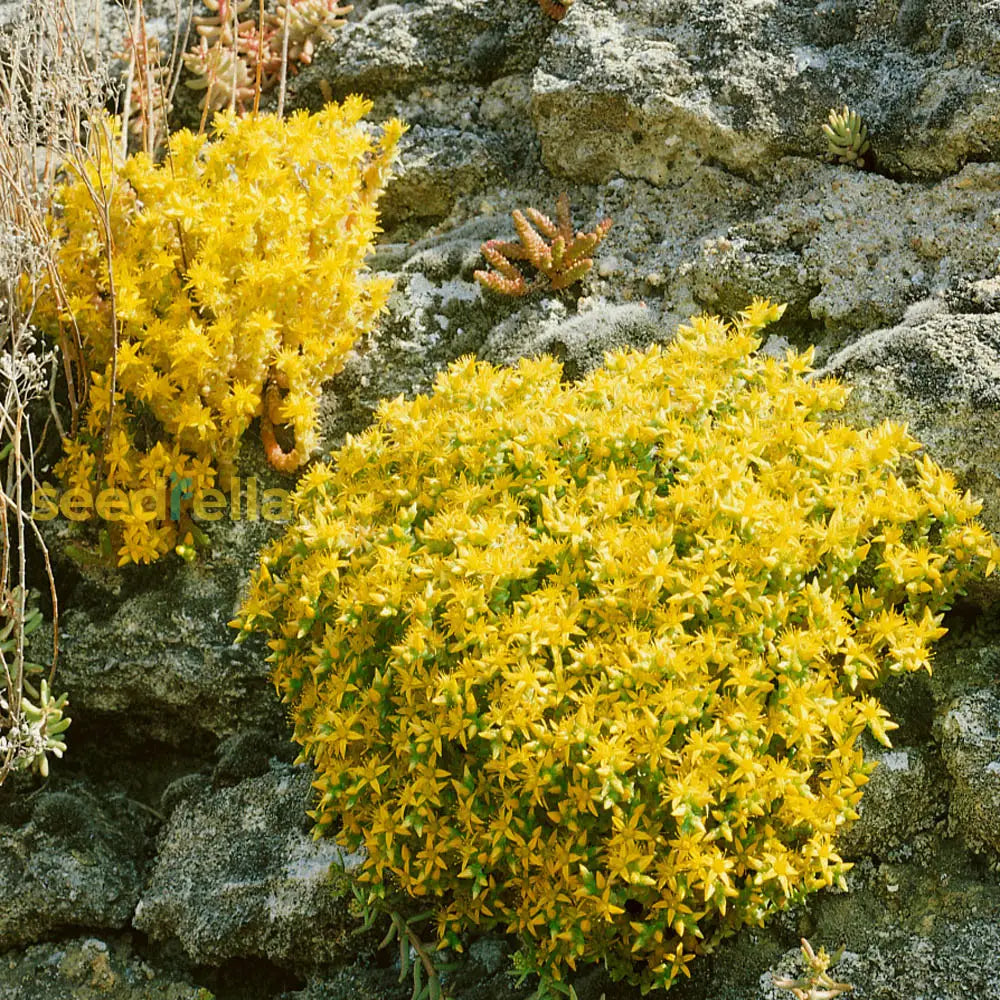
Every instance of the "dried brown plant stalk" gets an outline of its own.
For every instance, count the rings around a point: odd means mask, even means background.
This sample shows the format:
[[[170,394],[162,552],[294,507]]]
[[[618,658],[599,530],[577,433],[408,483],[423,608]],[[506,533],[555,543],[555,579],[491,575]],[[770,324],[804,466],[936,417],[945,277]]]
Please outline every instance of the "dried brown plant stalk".
[[[168,128],[167,119],[170,109],[167,95],[171,77],[170,66],[163,61],[158,37],[148,33],[141,0],[138,1],[132,28],[126,42],[126,52],[129,62],[126,87],[125,117],[128,122],[127,133],[139,142],[142,149],[150,155],[162,144]]]
[[[577,282],[591,269],[593,262],[591,255],[598,244],[604,239],[612,224],[611,218],[604,219],[590,232],[573,232],[568,196],[564,191],[557,201],[556,222],[534,208],[513,211],[512,215],[519,242],[491,240],[482,245],[482,253],[494,270],[473,272],[475,279],[490,290],[509,296],[523,296],[539,289],[563,290]],[[537,277],[529,283],[522,267],[514,262],[525,262],[537,272]]]
[[[152,156],[163,152],[169,129],[169,117],[173,109],[173,99],[183,67],[180,56],[187,44],[192,19],[190,10],[195,0],[173,0],[173,15],[174,29],[170,52],[165,53],[157,36],[151,32],[146,19],[143,0],[131,0],[131,9],[125,11],[129,21],[123,51],[115,54],[128,62],[122,106],[129,127],[121,132],[121,156],[126,157],[130,147],[140,149]],[[182,5],[188,6],[187,15],[183,12]]]
[[[101,107],[111,91],[109,78],[85,45],[76,7],[65,0],[24,0],[0,42],[0,784],[13,769],[33,765],[45,773],[48,753],[62,754],[61,734],[68,722],[60,715],[66,699],[50,696],[58,653],[58,599],[45,542],[31,516],[31,494],[39,485],[34,460],[51,425],[61,437],[66,431],[55,401],[58,363],[61,359],[71,432],[89,382],[78,333],[69,309],[56,345],[43,345],[31,324],[35,303],[43,286],[50,286],[58,296],[61,286],[54,247],[47,222],[52,206],[57,169],[78,170],[86,155],[85,137],[94,109]],[[29,546],[38,552],[47,575],[52,609],[53,639],[47,666],[25,662],[25,635],[40,622],[37,613],[29,613],[27,571]],[[43,674],[36,687],[27,678],[32,669]]]

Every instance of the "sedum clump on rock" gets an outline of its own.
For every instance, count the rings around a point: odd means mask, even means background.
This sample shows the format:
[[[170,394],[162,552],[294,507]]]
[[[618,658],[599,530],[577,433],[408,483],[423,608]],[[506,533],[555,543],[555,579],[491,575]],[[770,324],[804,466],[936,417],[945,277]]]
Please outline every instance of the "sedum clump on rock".
[[[389,291],[389,280],[364,277],[364,263],[377,231],[377,205],[404,126],[397,120],[386,122],[380,139],[360,124],[371,103],[353,96],[315,114],[296,112],[289,117],[217,115],[211,137],[184,130],[172,135],[163,164],[140,152],[122,160],[111,128],[96,127],[91,158],[59,187],[53,229],[60,242],[57,258],[59,281],[39,305],[38,318],[47,330],[63,325],[77,332],[83,363],[93,379],[79,434],[67,440],[57,472],[78,496],[78,506],[107,517],[120,564],[156,560],[178,543],[178,519],[156,515],[157,501],[179,481],[186,501],[228,481],[245,430],[259,416],[267,457],[276,468],[290,472],[310,457],[317,444],[317,408],[321,385],[341,369],[352,346],[372,327]],[[288,453],[278,445],[274,425],[285,425],[295,443]],[[103,490],[105,516],[97,502]]]
[[[848,389],[831,380],[809,380],[810,352],[780,360],[755,354],[759,330],[783,309],[757,300],[731,325],[707,316],[693,319],[669,346],[615,353],[583,381],[567,385],[556,361],[543,356],[504,370],[463,358],[438,378],[433,395],[383,403],[373,426],[300,481],[292,527],[265,552],[235,626],[268,637],[275,684],[291,708],[295,738],[317,770],[316,830],[366,853],[362,876],[377,898],[390,878],[436,907],[439,939],[458,949],[463,929],[500,928],[520,938],[519,965],[552,986],[580,963],[603,962],[616,978],[663,989],[724,937],[823,887],[839,884],[847,867],[832,846],[836,832],[853,820],[869,770],[856,739],[866,729],[885,744],[892,723],[872,692],[885,675],[930,668],[931,644],[943,634],[942,612],[967,581],[991,571],[998,549],[974,518],[979,509],[897,424],[857,431],[828,417],[845,402]]]

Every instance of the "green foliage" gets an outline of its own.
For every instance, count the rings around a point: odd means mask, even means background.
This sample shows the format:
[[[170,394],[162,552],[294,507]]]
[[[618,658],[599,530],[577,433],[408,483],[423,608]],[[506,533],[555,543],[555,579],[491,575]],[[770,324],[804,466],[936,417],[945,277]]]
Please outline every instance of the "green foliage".
[[[863,168],[866,155],[870,149],[870,144],[867,138],[867,128],[859,114],[845,106],[839,112],[835,109],[831,109],[827,123],[822,128],[827,139],[828,154],[842,164],[853,164]]]
[[[50,691],[48,678],[42,677],[35,685],[27,677],[44,672],[43,665],[23,660],[18,675],[17,624],[20,617],[22,642],[42,625],[42,615],[31,599],[32,595],[22,596],[21,588],[15,587],[0,603],[0,756],[0,770],[5,771],[9,768],[34,768],[43,778],[49,774],[48,754],[61,758],[66,749],[64,734],[71,722],[65,711],[68,695],[64,693],[56,697]]]
[[[355,96],[312,115],[300,111],[289,118],[216,116],[213,138],[184,131],[172,135],[165,163],[156,164],[143,152],[122,161],[110,127],[97,125],[91,159],[61,186],[52,225],[61,242],[56,264],[61,281],[39,304],[37,319],[51,332],[65,325],[78,331],[92,383],[80,435],[64,442],[66,455],[56,470],[92,513],[99,493],[108,489],[107,518],[119,564],[154,560],[182,544],[190,527],[155,512],[173,483],[184,483],[184,509],[207,490],[227,485],[243,434],[257,416],[270,464],[289,472],[309,458],[317,443],[317,409],[321,384],[341,369],[349,350],[372,325],[388,293],[389,281],[362,277],[364,261],[377,230],[377,203],[404,127],[396,119],[386,123],[380,141],[359,123],[371,104]],[[295,444],[285,453],[275,438],[274,424],[286,424]]]
[[[25,593],[21,587],[14,587],[0,603],[0,657],[5,665],[12,661],[16,653],[16,645],[15,634],[18,611],[23,605],[22,633],[25,638],[36,632],[43,622],[42,614],[36,605],[34,592]],[[42,665],[25,661],[22,668],[27,672],[37,673],[43,670]]]
[[[63,713],[67,703],[68,695],[64,693],[56,697],[49,690],[48,681],[44,678],[39,681],[37,694],[33,702],[26,694],[21,697],[21,706],[28,729],[37,739],[37,747],[29,763],[36,768],[42,777],[47,777],[49,769],[47,754],[61,758],[66,749],[66,744],[62,736],[72,721]],[[25,689],[30,688],[26,682]]]
[[[830,957],[822,947],[818,953],[815,953],[807,939],[801,938],[801,948],[806,974],[800,978],[792,979],[778,977],[773,979],[774,986],[792,993],[796,1000],[833,1000],[837,997],[854,989],[853,985],[834,981],[828,973],[829,967],[837,965],[842,957],[844,949],[843,945]]]
[[[974,518],[979,509],[897,424],[856,431],[831,419],[848,391],[832,380],[807,380],[811,355],[760,356],[758,331],[782,310],[759,300],[730,327],[716,318],[694,318],[668,347],[615,353],[579,384],[565,384],[553,359],[523,360],[511,370],[462,359],[438,378],[433,395],[383,403],[374,425],[300,480],[291,530],[267,549],[235,626],[268,636],[275,684],[291,708],[295,737],[317,769],[316,830],[366,854],[362,875],[376,893],[389,877],[436,909],[439,942],[458,949],[463,928],[502,928],[520,937],[519,968],[539,974],[551,994],[578,963],[603,962],[614,977],[664,989],[728,934],[841,879],[846,866],[833,848],[835,834],[854,818],[869,770],[856,739],[866,728],[885,744],[892,724],[871,691],[884,675],[929,668],[931,643],[942,635],[941,613],[969,579],[991,571],[999,551]]]
[[[352,881],[351,889],[360,909],[363,921],[363,930],[369,930],[380,916],[387,915],[390,923],[389,929],[379,945],[380,949],[387,947],[395,940],[398,944],[400,972],[399,982],[403,983],[409,975],[414,985],[410,1000],[442,1000],[445,996],[440,977],[441,973],[454,970],[458,963],[444,963],[437,954],[439,947],[435,942],[424,941],[417,930],[418,926],[434,916],[434,911],[428,911],[407,917],[393,908],[376,892],[367,893]]]

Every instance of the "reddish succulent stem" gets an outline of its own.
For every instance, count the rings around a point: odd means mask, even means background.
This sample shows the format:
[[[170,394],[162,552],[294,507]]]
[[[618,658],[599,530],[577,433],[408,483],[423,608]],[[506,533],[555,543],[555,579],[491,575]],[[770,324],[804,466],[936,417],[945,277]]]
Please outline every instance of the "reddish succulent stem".
[[[538,0],[542,9],[548,16],[557,21],[561,20],[565,16],[574,0]]]
[[[263,410],[261,417],[261,436],[266,458],[271,467],[283,473],[293,473],[302,463],[302,457],[297,446],[289,452],[285,452],[277,440],[273,426],[280,421],[277,414],[280,398],[278,386],[273,372],[269,377],[265,386]]]

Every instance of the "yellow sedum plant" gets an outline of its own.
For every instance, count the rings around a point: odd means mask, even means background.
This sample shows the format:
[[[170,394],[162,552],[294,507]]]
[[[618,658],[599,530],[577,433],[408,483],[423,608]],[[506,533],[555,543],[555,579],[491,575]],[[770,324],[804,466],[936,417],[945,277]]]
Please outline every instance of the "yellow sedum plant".
[[[208,488],[228,483],[243,433],[258,416],[270,462],[290,472],[309,457],[317,445],[317,407],[322,383],[342,369],[348,351],[372,326],[388,294],[389,280],[364,278],[364,261],[378,229],[376,201],[386,181],[403,127],[396,119],[384,124],[380,140],[360,123],[371,102],[351,96],[316,113],[296,112],[288,118],[216,116],[211,137],[184,130],[173,135],[163,164],[140,152],[122,161],[111,127],[97,127],[86,172],[71,173],[60,189],[54,228],[61,241],[57,263],[62,287],[38,307],[43,326],[75,323],[92,380],[80,435],[68,441],[57,472],[84,497],[77,502],[94,509],[100,490],[120,490],[126,499],[113,502],[119,564],[152,561],[171,550],[178,541],[178,520],[156,515],[157,497],[182,482],[185,505]],[[291,453],[281,450],[273,425],[284,424],[295,440]],[[107,232],[102,221],[101,205],[107,205]]]
[[[291,708],[295,737],[318,772],[315,829],[365,853],[363,876],[378,896],[391,876],[411,895],[433,899],[441,941],[458,948],[462,928],[499,928],[519,935],[519,964],[551,985],[580,963],[604,962],[614,977],[667,989],[697,954],[812,891],[841,883],[846,866],[833,847],[836,832],[853,820],[869,771],[856,740],[866,728],[884,744],[893,725],[871,691],[885,675],[930,668],[930,645],[944,633],[941,613],[969,579],[991,572],[998,549],[974,517],[979,509],[897,424],[861,431],[829,420],[848,392],[833,380],[807,380],[811,353],[776,359],[756,354],[758,331],[783,309],[758,300],[732,324],[698,317],[668,347],[616,353],[580,383],[565,384],[557,361],[545,357],[502,370],[464,358],[439,377],[432,396],[386,402],[372,427],[300,480],[291,529],[265,552],[235,626],[268,637],[275,684]]]

